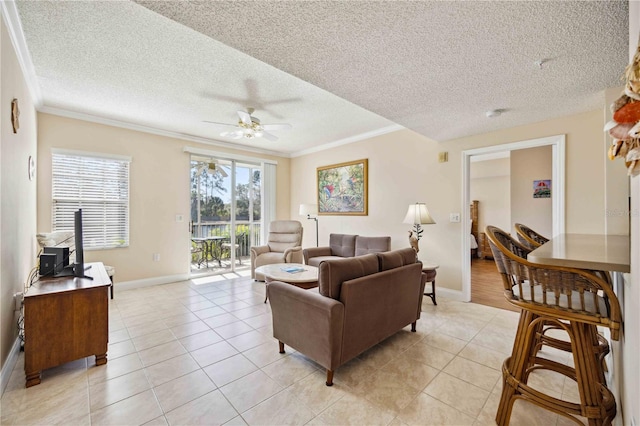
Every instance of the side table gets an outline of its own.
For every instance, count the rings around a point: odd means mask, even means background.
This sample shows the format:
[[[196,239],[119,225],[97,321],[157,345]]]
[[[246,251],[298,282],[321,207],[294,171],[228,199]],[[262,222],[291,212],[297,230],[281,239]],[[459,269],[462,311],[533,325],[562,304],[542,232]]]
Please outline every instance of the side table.
[[[437,306],[436,298],[435,279],[437,274],[436,269],[438,269],[439,265],[434,263],[428,262],[423,262],[423,266],[422,271],[426,276],[426,282],[431,282],[431,292],[429,293],[425,292],[424,295],[430,297],[433,303],[433,304]]]

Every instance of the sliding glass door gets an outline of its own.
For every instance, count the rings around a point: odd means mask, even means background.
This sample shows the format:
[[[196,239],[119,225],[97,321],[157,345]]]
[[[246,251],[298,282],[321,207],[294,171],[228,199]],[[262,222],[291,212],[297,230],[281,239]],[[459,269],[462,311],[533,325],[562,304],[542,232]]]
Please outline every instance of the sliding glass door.
[[[262,194],[261,185],[262,171],[260,165],[193,155],[191,161],[191,272],[195,274],[207,274],[250,271],[250,246],[260,244]]]

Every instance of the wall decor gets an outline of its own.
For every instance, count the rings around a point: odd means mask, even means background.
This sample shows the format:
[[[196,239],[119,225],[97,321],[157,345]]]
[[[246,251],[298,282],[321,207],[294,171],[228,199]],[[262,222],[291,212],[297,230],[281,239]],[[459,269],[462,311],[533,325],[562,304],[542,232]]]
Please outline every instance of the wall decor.
[[[354,161],[325,166],[317,168],[318,215],[368,215],[368,158]]]
[[[18,101],[15,97],[11,103],[11,121],[13,129],[13,133],[16,134],[18,129],[19,129],[19,117],[20,113],[18,105]]]
[[[533,198],[551,198],[551,180],[533,180]]]

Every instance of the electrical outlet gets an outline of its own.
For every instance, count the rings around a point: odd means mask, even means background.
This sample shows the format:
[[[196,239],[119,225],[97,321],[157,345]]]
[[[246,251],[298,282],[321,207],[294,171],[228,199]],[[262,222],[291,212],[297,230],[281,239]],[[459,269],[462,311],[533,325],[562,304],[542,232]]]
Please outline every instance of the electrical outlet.
[[[21,309],[23,302],[24,298],[24,294],[22,292],[18,292],[13,295],[15,303],[15,310],[17,311]]]
[[[175,216],[176,223],[177,222],[183,222],[184,218],[183,215],[179,214]]]
[[[450,213],[450,222],[460,222],[460,213]]]
[[[154,253],[153,255],[153,259],[155,262],[159,262],[160,260],[160,254],[158,253]]]

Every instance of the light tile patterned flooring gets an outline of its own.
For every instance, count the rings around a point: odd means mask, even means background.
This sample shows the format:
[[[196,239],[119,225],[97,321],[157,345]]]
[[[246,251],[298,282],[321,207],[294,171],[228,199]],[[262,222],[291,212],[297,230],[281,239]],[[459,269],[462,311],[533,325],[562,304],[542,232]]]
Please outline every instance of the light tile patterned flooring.
[[[439,305],[434,307],[426,297],[416,333],[411,333],[408,327],[338,369],[332,387],[325,387],[325,372],[320,366],[288,347],[285,354],[279,354],[277,341],[272,337],[270,307],[263,303],[265,285],[245,277],[227,280],[211,277],[165,285],[118,292],[110,305],[110,335],[107,365],[95,367],[93,356],[44,371],[42,384],[28,389],[24,388],[23,354],[21,354],[1,400],[1,424],[127,425],[242,424],[269,424],[466,425],[493,424],[501,389],[501,362],[509,354],[518,319],[516,313],[481,305],[438,299]],[[515,405],[511,424],[565,425],[567,420],[519,400]],[[577,399],[576,390],[570,380],[540,373],[529,380],[547,393]],[[559,352],[551,355],[569,363],[567,354]]]

